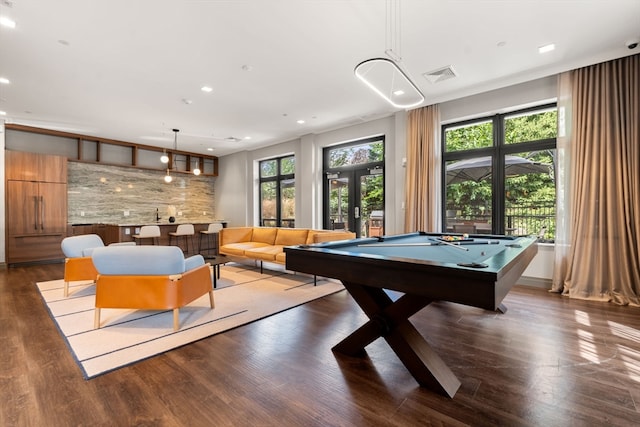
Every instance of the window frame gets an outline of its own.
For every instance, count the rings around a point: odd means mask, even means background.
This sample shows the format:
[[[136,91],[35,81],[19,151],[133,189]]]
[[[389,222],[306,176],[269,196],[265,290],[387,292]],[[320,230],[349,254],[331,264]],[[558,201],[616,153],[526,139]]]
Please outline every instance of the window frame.
[[[446,167],[448,162],[457,161],[486,156],[491,156],[493,165],[492,194],[491,208],[492,212],[492,232],[504,236],[506,227],[505,222],[505,156],[525,152],[548,150],[557,150],[557,137],[509,144],[505,143],[505,123],[510,117],[553,109],[557,109],[557,102],[545,104],[482,117],[448,123],[441,126],[441,198],[442,202],[441,211],[441,224],[442,230],[446,230],[446,192],[447,188],[446,179]],[[492,124],[493,144],[489,147],[446,152],[446,133],[448,129],[490,121]]]
[[[263,207],[263,203],[262,193],[263,183],[267,183],[271,182],[275,183],[276,219],[276,225],[272,227],[283,227],[282,219],[282,202],[281,198],[282,194],[282,184],[284,181],[293,180],[295,183],[295,170],[297,166],[295,160],[295,154],[288,154],[282,156],[265,159],[258,161],[258,184],[259,218],[260,226],[264,226]],[[272,176],[266,177],[262,177],[262,164],[266,162],[271,162],[276,160],[276,174]],[[282,174],[282,160],[292,158],[294,161],[294,172],[291,174]],[[293,220],[295,225],[295,217],[291,220]]]

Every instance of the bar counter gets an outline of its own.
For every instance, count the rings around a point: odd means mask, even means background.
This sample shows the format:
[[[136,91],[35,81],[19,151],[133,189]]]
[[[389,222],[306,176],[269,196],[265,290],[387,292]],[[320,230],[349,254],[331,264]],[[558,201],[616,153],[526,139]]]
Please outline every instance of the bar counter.
[[[102,239],[106,245],[113,243],[134,241],[132,236],[138,233],[141,226],[146,225],[158,225],[161,233],[159,240],[159,245],[169,245],[169,233],[176,231],[177,226],[181,224],[194,224],[194,241],[197,246],[200,236],[200,231],[207,231],[209,223],[221,223],[225,228],[227,223],[223,220],[213,220],[209,222],[200,222],[178,221],[171,223],[163,221],[159,222],[153,222],[142,224],[127,223],[119,224],[70,224],[71,231],[68,235],[89,234],[98,234]]]

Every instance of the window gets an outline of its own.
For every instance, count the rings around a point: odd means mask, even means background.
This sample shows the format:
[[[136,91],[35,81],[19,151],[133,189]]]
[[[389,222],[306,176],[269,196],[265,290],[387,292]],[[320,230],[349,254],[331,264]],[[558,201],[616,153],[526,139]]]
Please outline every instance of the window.
[[[278,158],[260,161],[259,165],[260,177],[260,225],[264,226],[279,227],[295,227],[295,156],[287,156]]]
[[[552,241],[555,233],[555,155],[557,127],[557,108],[554,104],[462,122],[444,125],[442,130],[443,152],[443,229],[451,232],[523,235],[538,235],[546,241]]]

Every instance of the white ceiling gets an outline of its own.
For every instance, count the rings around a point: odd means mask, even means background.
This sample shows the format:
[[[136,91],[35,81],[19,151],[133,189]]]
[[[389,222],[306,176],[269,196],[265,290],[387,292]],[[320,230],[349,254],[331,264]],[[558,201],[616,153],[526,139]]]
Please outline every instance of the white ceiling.
[[[640,37],[640,0],[227,0],[0,0],[0,15],[12,18],[17,24],[13,30],[0,26],[0,76],[9,79],[11,84],[0,84],[0,105],[5,121],[169,148],[175,143],[172,128],[179,128],[178,149],[219,156],[260,147],[393,114],[394,109],[353,76],[354,66],[366,59],[385,56],[386,48],[401,56],[400,65],[425,95],[425,106],[640,52],[626,48],[625,41]],[[451,64],[458,77],[432,84],[422,74]],[[537,47],[554,42],[557,50],[539,55]],[[214,88],[210,94],[199,90],[204,84]]]

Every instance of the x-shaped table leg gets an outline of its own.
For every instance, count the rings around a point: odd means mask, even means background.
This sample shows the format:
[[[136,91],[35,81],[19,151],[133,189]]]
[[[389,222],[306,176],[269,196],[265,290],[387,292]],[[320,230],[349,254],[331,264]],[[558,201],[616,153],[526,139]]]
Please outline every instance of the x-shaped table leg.
[[[405,294],[395,302],[380,288],[366,286],[351,282],[343,282],[345,287],[365,313],[371,319],[335,346],[332,351],[352,356],[363,355],[365,347],[380,337],[384,338],[395,353],[409,371],[420,384],[453,398],[461,383],[453,373],[410,322],[409,318],[434,300],[420,296]]]

